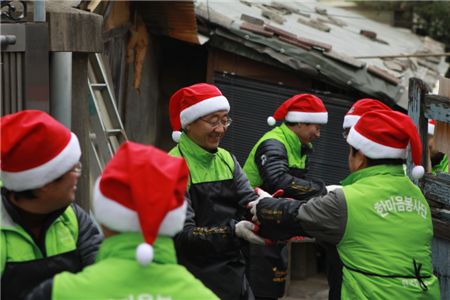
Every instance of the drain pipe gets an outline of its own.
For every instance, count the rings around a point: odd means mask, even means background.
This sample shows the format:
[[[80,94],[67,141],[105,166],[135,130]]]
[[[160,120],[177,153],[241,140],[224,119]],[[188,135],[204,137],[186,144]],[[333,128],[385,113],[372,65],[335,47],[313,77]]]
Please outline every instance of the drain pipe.
[[[46,15],[45,0],[35,0],[33,3],[34,7],[33,12],[33,21],[36,22],[45,22],[46,20]]]
[[[71,99],[72,85],[72,52],[50,52],[50,114],[68,128],[71,129],[71,116],[72,108],[71,110],[72,103]],[[34,6],[33,13],[34,11],[33,22],[46,22],[46,9],[45,0],[36,0],[33,2]]]
[[[50,63],[51,67],[50,72],[50,114],[68,128],[71,129],[72,101],[72,52],[51,52],[50,59]]]

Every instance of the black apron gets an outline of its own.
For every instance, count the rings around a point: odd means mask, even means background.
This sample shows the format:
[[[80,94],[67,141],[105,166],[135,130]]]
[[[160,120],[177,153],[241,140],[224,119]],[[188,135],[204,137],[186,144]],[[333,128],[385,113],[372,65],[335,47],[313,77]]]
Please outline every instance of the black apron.
[[[192,274],[200,280],[222,300],[247,300],[254,299],[250,286],[245,275],[245,259],[239,246],[238,248],[227,251],[224,251],[219,254],[193,256],[189,256],[183,253],[182,249],[177,250],[177,256],[180,264],[184,265]],[[198,227],[214,227],[227,226],[233,218],[235,220],[245,213],[245,209],[239,206],[236,193],[237,189],[233,179],[220,181],[199,183],[190,183],[189,192],[192,207],[195,213],[195,221]],[[232,168],[224,161],[232,173]],[[183,156],[180,148],[181,155]]]

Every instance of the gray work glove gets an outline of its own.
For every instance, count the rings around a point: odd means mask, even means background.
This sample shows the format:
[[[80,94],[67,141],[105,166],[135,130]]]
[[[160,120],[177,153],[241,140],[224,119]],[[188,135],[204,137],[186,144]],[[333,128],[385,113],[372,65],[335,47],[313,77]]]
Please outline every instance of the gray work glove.
[[[261,245],[265,245],[265,240],[254,233],[258,231],[258,227],[256,225],[249,221],[244,220],[239,222],[235,225],[235,235],[253,244]]]
[[[335,190],[339,188],[343,188],[342,187],[341,185],[327,185],[326,187],[327,193],[328,193]]]

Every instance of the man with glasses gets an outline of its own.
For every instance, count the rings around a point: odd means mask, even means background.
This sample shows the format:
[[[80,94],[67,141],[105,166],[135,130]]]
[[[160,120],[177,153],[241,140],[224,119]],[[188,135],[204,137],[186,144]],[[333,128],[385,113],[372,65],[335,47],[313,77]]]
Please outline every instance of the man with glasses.
[[[184,157],[188,165],[190,174],[188,191],[186,196],[188,204],[187,213],[184,229],[175,238],[178,260],[183,265],[223,300],[254,299],[245,275],[245,260],[241,250],[245,242],[239,237],[254,238],[257,243],[265,243],[250,230],[256,229],[251,222],[243,220],[248,210],[246,205],[259,197],[253,190],[235,157],[224,149],[220,148],[219,144],[231,122],[228,114],[230,109],[228,101],[214,84],[199,83],[179,90],[172,95],[169,106],[170,121],[174,132],[172,136],[178,144],[169,153],[175,156]]]
[[[102,237],[87,213],[74,203],[77,181],[81,174],[81,165],[79,161],[81,151],[77,137],[61,124],[44,112],[35,110],[26,110],[0,118],[1,126],[1,175],[3,183],[2,191],[0,237],[1,299],[22,299],[36,285],[62,271],[78,272],[88,265],[93,263]]]
[[[268,124],[271,126],[275,125],[276,120],[286,120],[281,125],[276,127],[261,137],[251,151],[244,165],[244,170],[253,187],[259,187],[271,194],[282,192],[283,197],[292,198],[298,200],[306,200],[314,196],[323,195],[326,191],[325,184],[321,181],[305,177],[308,170],[308,158],[312,150],[312,141],[320,136],[321,125],[327,123],[328,113],[321,99],[311,94],[298,94],[286,100],[275,112],[273,116],[268,118]],[[249,260],[247,272],[252,289],[257,299],[274,299],[283,296],[287,272],[287,248],[285,244],[276,244],[267,246],[251,245],[249,249]]]

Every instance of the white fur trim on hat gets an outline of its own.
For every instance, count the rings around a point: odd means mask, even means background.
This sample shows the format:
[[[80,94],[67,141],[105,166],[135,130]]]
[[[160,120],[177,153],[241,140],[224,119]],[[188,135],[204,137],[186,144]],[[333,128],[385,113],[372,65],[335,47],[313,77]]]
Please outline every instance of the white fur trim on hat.
[[[366,156],[373,159],[406,159],[406,148],[396,148],[380,144],[369,139],[357,132],[354,127],[352,127],[347,138],[347,142],[352,146],[361,151]]]
[[[433,135],[434,135],[435,127],[435,125],[433,124],[428,123],[428,134]]]
[[[358,120],[359,120],[361,116],[355,115],[347,115],[344,117],[343,128],[345,129],[349,128],[355,125]]]
[[[180,116],[181,127],[183,128],[187,125],[191,123],[199,118],[207,115],[211,113],[223,110],[230,111],[230,106],[228,100],[223,96],[214,97],[207,99],[203,100],[181,111]]]
[[[185,200],[184,203],[179,207],[175,209],[168,212],[162,222],[159,229],[159,234],[166,236],[173,236],[179,232],[183,229],[186,216],[187,204]]]
[[[315,113],[313,112],[307,112],[289,111],[286,115],[285,120],[289,122],[300,122],[304,123],[321,124],[326,124],[328,120],[328,113],[326,112]]]
[[[141,266],[146,266],[151,263],[154,257],[154,253],[153,248],[150,244],[146,243],[141,243],[136,249],[136,259]]]
[[[93,205],[94,215],[98,223],[105,225],[109,228],[116,231],[121,232],[131,231],[132,232],[141,232],[141,229],[138,216],[136,212],[105,196],[101,192],[99,188],[99,179],[97,179],[94,188],[94,198]],[[159,228],[159,234],[167,236],[173,236],[183,228],[186,215],[186,201],[181,206],[167,213]]]
[[[77,164],[81,156],[81,151],[78,139],[75,134],[71,133],[71,137],[69,142],[61,152],[49,161],[37,167],[28,170],[17,172],[7,172],[2,170],[1,177],[3,182],[3,186],[9,190],[20,192],[21,191],[39,188],[62,176]]]

